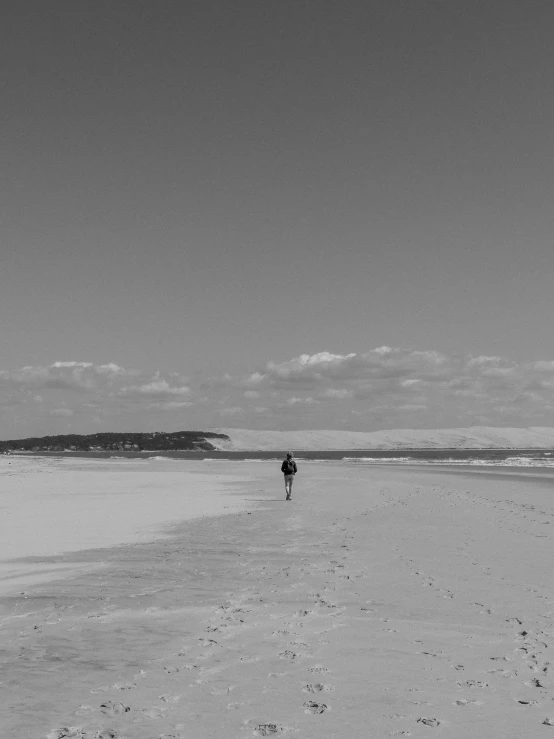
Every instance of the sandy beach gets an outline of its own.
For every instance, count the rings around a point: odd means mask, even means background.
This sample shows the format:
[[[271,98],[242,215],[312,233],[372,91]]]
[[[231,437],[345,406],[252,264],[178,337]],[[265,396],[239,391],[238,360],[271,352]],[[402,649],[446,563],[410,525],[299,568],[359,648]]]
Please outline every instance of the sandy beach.
[[[77,569],[91,569],[103,566],[102,560],[95,562],[91,559],[79,563],[53,560],[52,556],[79,550],[97,550],[103,547],[156,539],[171,535],[171,526],[177,522],[244,509],[246,503],[239,494],[230,498],[227,492],[243,480],[230,474],[207,473],[202,465],[189,466],[184,476],[182,467],[171,460],[160,457],[137,459],[114,458],[89,460],[76,457],[52,457],[0,456],[1,517],[0,522],[0,595],[11,591],[20,592],[23,585],[52,579],[53,573],[69,575]]]
[[[554,590],[551,571],[554,512],[554,478],[549,475],[431,468],[300,462],[292,503],[285,503],[279,466],[269,462],[167,462],[157,481],[168,489],[190,487],[213,498],[208,509],[189,519],[175,508],[148,528],[142,513],[128,542],[93,540],[86,549],[69,545],[25,559],[21,540],[8,567],[66,568],[65,577],[28,584],[1,598],[1,679],[0,736],[16,739],[160,739],[211,739],[262,736],[374,738],[396,736],[499,739],[549,736],[554,730],[554,686],[551,674]],[[42,470],[26,488],[28,496],[37,495],[53,474]],[[142,510],[154,510],[155,491],[150,480]],[[114,475],[89,463],[82,475]],[[31,480],[19,471],[11,481]]]

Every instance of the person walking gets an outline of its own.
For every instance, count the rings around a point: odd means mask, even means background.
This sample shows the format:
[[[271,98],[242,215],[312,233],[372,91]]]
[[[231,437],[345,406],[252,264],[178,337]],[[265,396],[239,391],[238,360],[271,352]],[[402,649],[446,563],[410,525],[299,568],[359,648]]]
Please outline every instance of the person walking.
[[[292,496],[292,488],[294,477],[297,472],[297,466],[292,452],[288,452],[285,459],[282,464],[281,469],[284,475],[285,488],[286,494],[286,500],[291,500]]]

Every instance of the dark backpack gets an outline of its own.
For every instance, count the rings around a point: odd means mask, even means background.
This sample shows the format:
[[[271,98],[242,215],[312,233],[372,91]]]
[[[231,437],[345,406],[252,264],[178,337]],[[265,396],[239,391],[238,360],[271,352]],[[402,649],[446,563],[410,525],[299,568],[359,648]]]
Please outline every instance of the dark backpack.
[[[294,474],[295,470],[295,465],[293,460],[292,459],[290,460],[288,459],[283,462],[282,469],[283,473],[288,475],[290,474]]]

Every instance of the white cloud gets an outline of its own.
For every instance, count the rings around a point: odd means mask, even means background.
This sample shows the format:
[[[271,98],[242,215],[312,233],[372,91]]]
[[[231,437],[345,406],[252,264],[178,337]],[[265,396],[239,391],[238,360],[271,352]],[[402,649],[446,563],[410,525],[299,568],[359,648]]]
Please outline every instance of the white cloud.
[[[107,363],[109,364],[98,365],[96,369],[98,373],[107,375],[126,376],[133,376],[136,372],[126,370],[114,363]]]
[[[180,410],[187,407],[191,407],[192,403],[187,401],[166,401],[162,402],[158,402],[149,404],[146,408],[148,410],[160,410],[167,411]]]
[[[243,426],[291,427],[295,424],[320,428],[349,427],[346,418],[358,429],[393,427],[429,427],[473,425],[486,421],[488,425],[554,425],[554,360],[546,358],[517,362],[502,356],[448,354],[430,349],[411,350],[385,346],[366,352],[342,354],[326,351],[269,361],[263,366],[246,368],[243,374],[188,379],[180,372],[151,372],[125,369],[114,362],[62,361],[12,370],[0,369],[0,407],[17,409],[17,418],[28,418],[30,427],[40,418],[75,416],[83,426],[94,426],[93,418],[110,419],[116,417],[131,430],[145,423],[140,414],[167,413],[168,425],[179,422],[179,411],[186,411],[186,422],[198,428],[216,426],[222,417],[238,417]]]
[[[265,375],[261,374],[258,372],[253,372],[245,381],[249,384],[253,384],[255,385],[260,383],[264,381]]]
[[[379,347],[374,350],[375,353],[383,355],[388,354],[394,351],[391,347],[385,345],[380,347]]]
[[[296,397],[294,396],[287,399],[286,402],[289,405],[304,404],[308,405],[317,403],[318,401],[311,397]]]
[[[337,399],[341,400],[347,398],[352,397],[353,391],[345,388],[329,388],[322,393],[322,397]]]
[[[541,373],[543,372],[550,373],[554,374],[554,359],[549,361],[537,361],[532,363],[528,365],[531,369]]]
[[[64,368],[81,369],[85,369],[93,366],[92,363],[87,362],[65,361],[57,361],[49,366],[54,369]],[[33,369],[31,368],[24,368],[27,369]]]
[[[277,419],[283,407],[315,405],[315,398],[337,401],[320,408],[313,419],[332,428],[336,419],[346,417],[354,411],[367,418],[371,417],[375,426],[451,426],[478,423],[478,419],[487,416],[489,424],[496,414],[501,424],[506,422],[506,409],[510,409],[514,418],[509,422],[534,425],[554,423],[550,408],[554,403],[554,361],[546,360],[518,363],[508,358],[496,356],[449,355],[441,351],[424,349],[412,350],[384,346],[368,352],[339,354],[327,351],[300,355],[291,359],[269,361],[264,367],[242,377],[232,377],[226,386],[228,390],[255,384]],[[310,423],[310,415],[304,415],[303,422]]]
[[[76,361],[57,361],[49,365],[36,366],[28,365],[16,371],[0,370],[0,380],[15,388],[22,387],[44,390],[70,391],[80,393],[95,392],[118,378],[135,376],[136,372],[129,372],[113,363],[97,365],[90,362]]]
[[[171,387],[167,381],[163,379],[156,379],[144,384],[121,388],[121,395],[147,396],[153,398],[159,398],[171,396],[188,396],[190,392],[190,388],[186,386],[178,387]]]
[[[241,408],[237,406],[233,406],[229,407],[226,407],[218,410],[218,411],[221,415],[228,416],[244,413],[244,409]]]

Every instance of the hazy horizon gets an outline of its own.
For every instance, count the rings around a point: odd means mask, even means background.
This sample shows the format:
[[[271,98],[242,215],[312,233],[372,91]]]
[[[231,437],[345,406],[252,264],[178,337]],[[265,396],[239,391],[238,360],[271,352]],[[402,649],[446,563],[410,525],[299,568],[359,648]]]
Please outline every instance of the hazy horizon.
[[[470,426],[554,426],[553,245],[554,5],[546,2],[378,2],[226,3],[158,3],[10,0],[3,4],[0,30],[3,94],[0,230],[0,439],[51,434],[219,428],[316,429],[448,428]]]

